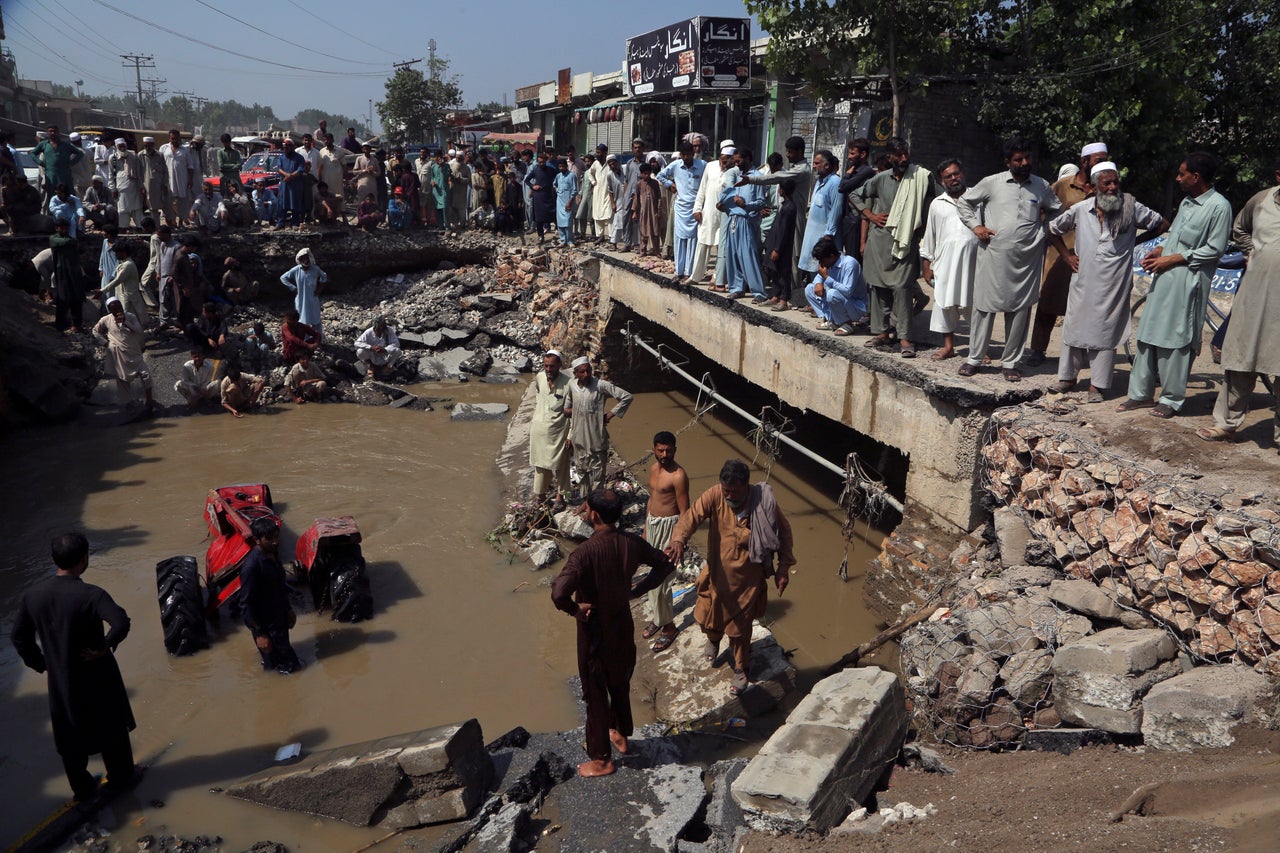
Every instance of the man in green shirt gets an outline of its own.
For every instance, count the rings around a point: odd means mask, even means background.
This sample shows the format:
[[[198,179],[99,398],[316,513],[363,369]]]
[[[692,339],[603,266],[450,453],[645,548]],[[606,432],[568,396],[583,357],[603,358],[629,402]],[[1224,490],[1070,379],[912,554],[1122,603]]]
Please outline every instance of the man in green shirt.
[[[1136,350],[1128,388],[1128,398],[1116,408],[1122,412],[1149,407],[1153,416],[1169,419],[1182,407],[1192,363],[1199,353],[1209,291],[1215,269],[1229,242],[1233,215],[1229,202],[1212,188],[1218,161],[1206,152],[1190,153],[1179,166],[1176,180],[1187,197],[1182,201],[1165,243],[1148,254],[1140,265],[1154,276],[1144,310],[1138,324]],[[1153,399],[1157,378],[1162,386],[1159,401]]]
[[[229,186],[234,185],[243,192],[243,186],[240,180],[240,173],[242,162],[242,157],[239,151],[232,146],[230,133],[223,133],[220,138],[223,147],[215,153],[215,161],[220,177],[220,192],[226,198],[229,193]]]
[[[69,187],[75,186],[71,167],[84,158],[84,152],[80,147],[60,137],[58,127],[50,124],[46,130],[47,138],[38,143],[31,151],[31,157],[44,169],[44,205],[46,209],[58,184],[65,184]]]

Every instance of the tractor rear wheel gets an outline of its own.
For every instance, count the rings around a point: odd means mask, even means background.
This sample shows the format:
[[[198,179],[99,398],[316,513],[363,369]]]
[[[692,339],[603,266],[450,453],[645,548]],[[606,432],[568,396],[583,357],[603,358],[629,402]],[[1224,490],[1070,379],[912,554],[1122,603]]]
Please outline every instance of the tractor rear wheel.
[[[354,623],[372,618],[373,606],[369,579],[361,567],[349,567],[333,574],[330,581],[330,598],[333,621]]]
[[[190,556],[176,556],[159,562],[156,567],[158,600],[165,647],[170,654],[176,656],[188,655],[208,646],[207,628],[205,623],[203,597],[199,581],[197,560]]]

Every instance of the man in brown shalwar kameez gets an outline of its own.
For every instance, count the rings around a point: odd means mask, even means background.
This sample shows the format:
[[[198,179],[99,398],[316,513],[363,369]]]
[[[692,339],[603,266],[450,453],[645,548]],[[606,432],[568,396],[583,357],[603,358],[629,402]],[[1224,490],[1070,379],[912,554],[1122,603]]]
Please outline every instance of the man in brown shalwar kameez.
[[[576,618],[578,664],[586,710],[585,742],[589,760],[577,766],[580,777],[607,776],[615,771],[610,745],[625,755],[629,749],[627,738],[633,730],[628,688],[636,660],[634,628],[629,602],[659,585],[675,568],[665,555],[638,536],[617,530],[616,525],[621,516],[622,500],[611,490],[596,490],[587,497],[588,519],[594,529],[593,535],[573,552],[551,587],[554,606]],[[632,579],[640,565],[650,565],[649,574],[633,587]]]
[[[748,465],[733,458],[723,465],[718,484],[704,492],[680,518],[666,553],[677,565],[680,561],[687,541],[704,520],[710,520],[706,563],[696,582],[697,600],[693,616],[706,635],[705,658],[711,664],[718,658],[721,639],[727,635],[734,659],[734,676],[730,689],[735,695],[745,690],[749,682],[752,622],[764,615],[767,598],[767,577],[773,575],[780,596],[789,584],[789,570],[794,564],[792,529],[767,484],[750,485]]]

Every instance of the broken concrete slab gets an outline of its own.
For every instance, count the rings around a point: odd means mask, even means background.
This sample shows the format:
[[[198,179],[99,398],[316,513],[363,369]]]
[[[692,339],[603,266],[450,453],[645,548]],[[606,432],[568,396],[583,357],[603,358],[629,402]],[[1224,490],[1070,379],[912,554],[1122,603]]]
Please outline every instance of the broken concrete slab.
[[[817,683],[732,785],[733,797],[744,810],[749,825],[762,831],[796,831],[806,827],[823,833],[841,822],[851,807],[865,800],[901,750],[908,722],[903,689],[895,675],[881,669],[868,667],[844,670]]]
[[[450,419],[456,421],[481,421],[501,419],[509,410],[509,406],[504,403],[458,403],[452,408]]]
[[[414,395],[406,393],[390,402],[388,407],[395,408],[401,408],[412,405],[418,401],[418,398]]]
[[[1035,538],[1021,517],[1008,507],[999,507],[992,512],[993,526],[998,545],[1000,561],[1005,568],[1026,564],[1026,545]]]
[[[375,825],[398,829],[465,818],[481,801],[493,775],[492,761],[484,748],[480,724],[473,720],[316,752],[292,765],[271,768],[230,785],[226,792],[231,796],[272,807],[326,817],[362,826]]]
[[[455,347],[420,359],[418,363],[419,378],[424,381],[437,381],[461,378],[463,374],[460,366],[463,362],[472,357],[473,353],[461,347]]]
[[[474,332],[460,329],[448,328],[441,328],[439,331],[443,342],[447,342],[458,343],[463,342],[471,338]]]
[[[403,330],[397,330],[397,336],[402,346],[407,345],[421,347],[429,347],[434,346],[439,343],[440,336],[438,332],[419,333]],[[435,336],[435,344],[427,344],[427,335]]]
[[[674,643],[658,656],[641,651],[632,683],[632,701],[653,701],[655,718],[667,723],[709,729],[726,725],[735,718],[749,718],[769,712],[794,688],[796,672],[771,632],[756,622],[752,627],[750,684],[747,690],[736,696],[729,692],[733,668],[725,662],[712,668],[702,657],[704,637],[694,621],[689,605],[694,595],[688,594],[677,606],[675,621],[679,633]],[[633,603],[633,617],[637,626],[637,646],[644,651],[647,641],[639,637],[639,627],[645,623],[644,602]],[[727,641],[722,643],[720,661],[727,661],[730,654]]]
[[[550,539],[542,539],[534,542],[522,550],[530,560],[530,569],[536,571],[544,569],[560,559],[562,555],[555,541]]]
[[[1176,646],[1166,632],[1158,629],[1128,630],[1121,628],[1112,628],[1063,646],[1055,653],[1053,665],[1054,681],[1054,707],[1064,721],[1083,727],[1097,728],[1119,734],[1136,734],[1140,731],[1143,713],[1142,698],[1151,687],[1178,674],[1182,669],[1175,659]]]
[[[1253,718],[1254,705],[1270,685],[1267,676],[1239,666],[1224,665],[1199,667],[1153,686],[1144,698],[1141,729],[1145,744],[1156,749],[1186,751],[1201,748],[1223,748],[1234,743],[1234,730],[1236,726]]]
[[[548,807],[554,808],[563,829],[556,836],[557,849],[563,853],[596,853],[600,851],[623,851],[638,853],[676,850],[679,837],[694,819],[706,796],[702,770],[695,766],[671,764],[638,770],[621,763],[617,772],[610,776],[587,780],[575,777],[555,788],[548,800]]]
[[[1095,584],[1086,580],[1072,578],[1052,581],[1048,589],[1048,595],[1051,600],[1064,607],[1092,618],[1113,622],[1119,622],[1125,613],[1113,599],[1108,596]]]
[[[592,535],[593,529],[578,513],[576,508],[569,508],[555,514],[553,520],[557,528],[563,535],[578,541],[584,541]]]
[[[477,853],[521,853],[528,849],[525,839],[530,833],[531,807],[525,804],[512,802],[503,806],[474,837],[473,848]]]
[[[711,790],[705,813],[705,822],[709,836],[704,843],[706,850],[728,853],[739,849],[741,839],[749,831],[744,813],[732,796],[732,785],[749,763],[747,758],[720,760],[707,769]]]

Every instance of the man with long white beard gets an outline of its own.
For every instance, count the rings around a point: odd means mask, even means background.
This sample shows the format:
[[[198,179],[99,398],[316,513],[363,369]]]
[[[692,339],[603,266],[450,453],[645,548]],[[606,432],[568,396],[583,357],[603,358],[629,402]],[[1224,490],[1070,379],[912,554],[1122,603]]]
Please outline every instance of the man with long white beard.
[[[1049,390],[1063,393],[1074,389],[1080,369],[1087,364],[1090,372],[1089,402],[1102,402],[1111,383],[1116,348],[1129,336],[1130,298],[1133,284],[1132,255],[1139,230],[1156,229],[1156,233],[1164,233],[1170,222],[1122,191],[1117,164],[1106,160],[1093,166],[1088,180],[1095,186],[1095,195],[1073,205],[1050,223],[1051,239],[1075,275],[1069,290],[1063,329],[1064,348],[1059,360],[1058,382]],[[1075,248],[1068,248],[1061,236],[1069,232],[1075,233]]]

